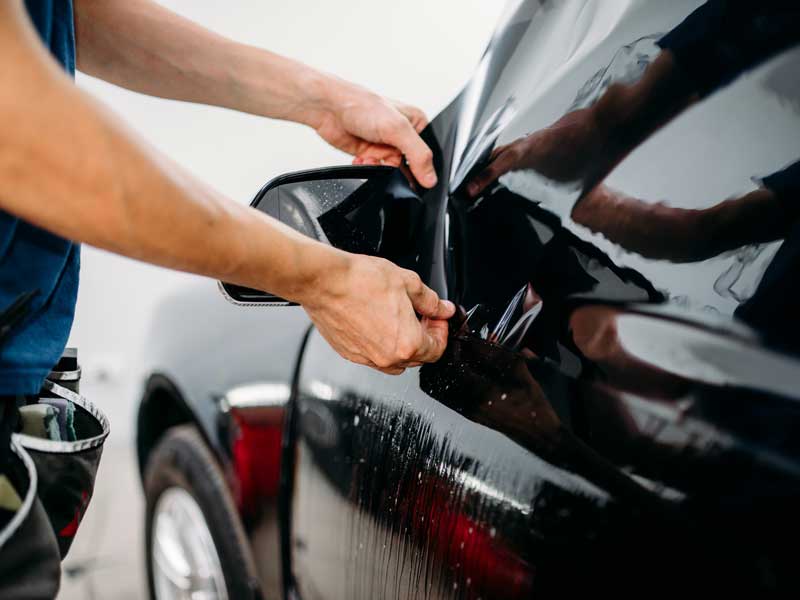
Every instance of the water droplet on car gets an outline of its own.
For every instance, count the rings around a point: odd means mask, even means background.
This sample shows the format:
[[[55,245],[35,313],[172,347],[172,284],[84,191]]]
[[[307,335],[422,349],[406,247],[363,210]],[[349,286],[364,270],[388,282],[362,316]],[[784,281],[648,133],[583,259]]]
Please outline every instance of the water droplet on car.
[[[358,426],[360,419],[358,415],[355,415],[354,420],[353,419],[354,426]]]
[[[490,530],[490,537],[494,538],[496,535],[496,528],[494,527],[493,526]]]
[[[501,400],[505,400],[507,397],[507,393],[502,393],[500,397]]]

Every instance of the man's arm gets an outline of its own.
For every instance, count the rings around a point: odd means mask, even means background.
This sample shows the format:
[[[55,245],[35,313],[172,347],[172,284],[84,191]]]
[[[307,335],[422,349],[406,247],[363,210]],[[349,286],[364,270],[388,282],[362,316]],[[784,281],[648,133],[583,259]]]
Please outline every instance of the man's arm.
[[[600,183],[574,207],[571,214],[573,220],[630,252],[635,252],[646,258],[676,262],[695,262],[705,260],[746,245],[766,243],[784,238],[796,220],[797,211],[787,199],[782,198],[766,187],[762,187],[741,196],[727,199],[704,209],[686,209],[634,198]]]
[[[0,154],[0,208],[58,235],[152,263],[205,275],[272,292],[303,304],[322,333],[345,358],[394,372],[412,364],[437,358],[446,345],[446,323],[440,320],[417,320],[413,311],[434,319],[449,318],[455,308],[442,301],[413,274],[379,259],[348,254],[310,240],[257,211],[228,200],[134,138],[111,114],[75,87],[51,59],[36,36],[20,0],[0,2]]]
[[[156,96],[221,106],[262,116],[294,121],[311,126],[328,142],[356,157],[359,163],[385,163],[398,166],[405,153],[412,171],[421,184],[431,187],[436,181],[431,152],[417,134],[428,123],[422,112],[410,106],[390,102],[359,87],[276,54],[224,38],[170,11],[150,0],[75,0],[75,13],[78,69],[126,88]]]

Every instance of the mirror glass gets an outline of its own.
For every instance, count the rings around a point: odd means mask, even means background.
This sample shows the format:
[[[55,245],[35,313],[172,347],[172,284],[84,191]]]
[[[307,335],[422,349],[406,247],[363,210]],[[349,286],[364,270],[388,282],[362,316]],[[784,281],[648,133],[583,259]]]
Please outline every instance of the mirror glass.
[[[360,189],[364,190],[365,179],[325,179],[323,180],[301,181],[279,185],[268,190],[256,205],[257,208],[296,230],[308,236],[324,242],[329,241],[319,221],[320,217],[327,214],[351,197]]]
[[[421,213],[421,200],[399,169],[384,167],[340,167],[296,174],[280,177],[263,188],[252,203],[254,207],[309,237],[346,251],[383,257],[407,268],[412,268],[418,254],[414,243]],[[279,298],[260,291],[224,283],[222,287],[230,298],[238,302],[284,302]]]

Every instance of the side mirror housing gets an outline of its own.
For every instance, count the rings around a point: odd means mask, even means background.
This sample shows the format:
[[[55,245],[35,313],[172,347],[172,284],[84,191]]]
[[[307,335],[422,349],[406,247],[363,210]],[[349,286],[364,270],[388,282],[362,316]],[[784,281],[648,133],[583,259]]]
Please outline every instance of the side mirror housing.
[[[383,257],[411,269],[417,256],[415,240],[422,204],[420,198],[399,169],[385,166],[344,166],[305,171],[282,175],[270,181],[257,194],[250,205],[313,239],[346,251]],[[233,303],[245,305],[290,305],[287,301],[270,293],[220,281],[221,292]]]

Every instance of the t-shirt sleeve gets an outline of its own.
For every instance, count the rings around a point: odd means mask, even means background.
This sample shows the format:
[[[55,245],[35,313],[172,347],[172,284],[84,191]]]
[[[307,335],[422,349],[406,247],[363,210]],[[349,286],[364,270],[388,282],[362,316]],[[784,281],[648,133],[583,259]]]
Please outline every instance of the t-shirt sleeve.
[[[782,199],[791,200],[800,204],[800,161],[798,161],[779,171],[765,177],[761,179],[761,184],[766,188],[773,192],[776,196]]]
[[[659,40],[659,47],[672,52],[678,65],[689,78],[696,92],[704,96],[729,83],[741,74],[779,52],[800,42],[800,0],[709,0],[689,15],[685,20]]]

